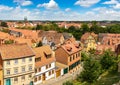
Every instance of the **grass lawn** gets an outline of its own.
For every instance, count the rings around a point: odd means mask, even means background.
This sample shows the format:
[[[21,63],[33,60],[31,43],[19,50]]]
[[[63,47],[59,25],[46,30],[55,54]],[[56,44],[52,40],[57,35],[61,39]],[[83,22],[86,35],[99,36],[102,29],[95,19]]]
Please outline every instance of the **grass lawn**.
[[[101,77],[100,81],[99,79],[96,83],[93,84],[96,85],[112,85],[120,81],[120,73],[116,72],[117,73],[111,74],[109,73],[105,75],[102,77]]]

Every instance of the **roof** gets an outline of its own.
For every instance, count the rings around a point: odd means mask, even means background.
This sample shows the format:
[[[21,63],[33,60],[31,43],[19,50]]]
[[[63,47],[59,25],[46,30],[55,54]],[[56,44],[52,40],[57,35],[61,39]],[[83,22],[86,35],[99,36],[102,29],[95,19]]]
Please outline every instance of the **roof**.
[[[65,39],[69,39],[69,38],[73,37],[73,35],[69,33],[62,33]]]
[[[67,39],[65,42],[66,43],[76,43],[76,39],[72,37],[72,38]]]
[[[3,60],[10,59],[14,59],[26,57],[33,56],[35,55],[32,49],[26,44],[10,44],[8,45],[2,45],[0,46],[0,50],[1,56]]]
[[[59,62],[56,62],[56,67],[61,69],[62,68],[67,68],[68,66]]]
[[[81,42],[84,42],[90,35],[96,39],[97,38],[97,34],[96,34],[92,32],[93,33],[87,32],[86,33],[82,35],[81,40]]]
[[[32,39],[38,38],[38,35],[40,31],[38,30],[39,31],[32,30],[20,29],[11,28],[8,30],[18,31],[16,32],[21,32],[23,36],[23,37],[30,38],[34,38]]]
[[[70,55],[79,51],[82,50],[81,45],[80,47],[79,43],[68,43],[61,46],[69,55]]]
[[[33,49],[36,55],[35,58],[41,57],[41,61],[35,62],[35,67],[39,67],[49,64],[53,62],[55,62],[55,58],[54,54],[49,45],[46,45],[41,47],[35,48]],[[44,53],[46,52],[52,55],[51,56],[50,58],[46,58],[45,54]]]
[[[41,38],[45,37],[47,37],[45,38],[49,41],[53,41],[56,45],[57,44],[61,43],[60,38],[63,36],[62,33],[58,33],[55,31],[42,31],[39,33],[39,37],[43,37]]]
[[[1,32],[0,30],[0,38],[5,39],[9,37],[10,35],[7,33]]]
[[[111,51],[115,51],[115,46],[111,45],[113,46],[109,45],[97,45],[97,46],[96,50],[103,51],[109,49],[111,49]]]

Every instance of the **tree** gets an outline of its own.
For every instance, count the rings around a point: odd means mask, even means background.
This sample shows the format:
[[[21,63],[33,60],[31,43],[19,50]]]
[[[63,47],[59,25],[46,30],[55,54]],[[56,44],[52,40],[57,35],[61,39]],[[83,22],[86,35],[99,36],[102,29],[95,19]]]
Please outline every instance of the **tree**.
[[[67,81],[62,84],[64,85],[73,85],[73,82],[71,81]]]
[[[106,70],[110,68],[114,63],[114,56],[111,55],[111,51],[107,50],[108,51],[105,51],[100,61],[101,64],[103,69]]]
[[[76,30],[75,26],[71,26],[67,29],[69,30],[67,31],[71,33],[76,31]]]
[[[37,25],[35,29],[36,30],[42,30],[43,26],[41,25]]]
[[[4,27],[8,27],[7,23],[5,22],[1,22],[1,26]]]
[[[14,40],[7,40],[6,39],[5,44],[13,44],[14,42]]]
[[[92,83],[97,80],[101,73],[101,66],[99,62],[91,58],[88,59],[88,60],[84,62],[84,66],[83,67],[84,69],[78,77],[78,79],[77,77],[78,81],[85,81],[89,83]]]
[[[92,25],[90,29],[92,31],[95,33],[99,32],[98,31],[99,26],[98,26],[96,21],[92,21]]]
[[[89,32],[90,30],[88,26],[88,24],[84,23],[81,25],[81,30],[83,31],[83,35],[85,32]]]

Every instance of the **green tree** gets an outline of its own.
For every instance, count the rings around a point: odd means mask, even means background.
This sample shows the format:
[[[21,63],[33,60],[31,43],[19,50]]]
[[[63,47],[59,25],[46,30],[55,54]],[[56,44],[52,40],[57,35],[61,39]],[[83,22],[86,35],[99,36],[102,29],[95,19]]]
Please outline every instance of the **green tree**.
[[[77,77],[78,81],[84,81],[90,83],[92,83],[97,80],[101,73],[101,66],[99,62],[91,58],[88,59],[88,60],[84,62],[84,66],[83,67],[84,69],[78,77],[78,79]]]
[[[73,82],[71,81],[67,81],[62,84],[64,85],[73,85]]]
[[[71,33],[76,31],[76,30],[75,26],[71,26],[67,29],[69,30],[67,31]]]
[[[90,31],[90,27],[89,29],[88,24],[84,23],[81,25],[81,29],[84,35],[85,32],[89,32]]]
[[[91,25],[90,30],[94,32],[95,33],[99,32],[98,31],[99,26],[98,26],[96,21],[92,21],[92,27]]]
[[[8,27],[7,23],[5,22],[1,22],[1,26],[4,27]]]
[[[100,61],[101,64],[103,69],[106,70],[110,68],[114,63],[114,56],[112,56],[111,51],[107,50],[108,51],[105,51]]]
[[[6,39],[5,44],[13,44],[14,42],[14,40],[7,40]]]

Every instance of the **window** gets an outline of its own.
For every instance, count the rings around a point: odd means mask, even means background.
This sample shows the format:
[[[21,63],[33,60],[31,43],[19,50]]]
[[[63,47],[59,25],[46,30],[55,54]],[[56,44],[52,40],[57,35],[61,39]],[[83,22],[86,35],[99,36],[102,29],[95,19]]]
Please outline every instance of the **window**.
[[[22,60],[23,64],[25,62],[25,58],[23,58]]]
[[[39,68],[39,73],[41,70],[41,68]]]
[[[29,66],[29,71],[32,71],[32,66]]]
[[[73,61],[75,59],[75,55],[73,55]]]
[[[51,66],[51,64],[49,64],[49,69]]]
[[[34,82],[37,82],[37,76],[34,80]]]
[[[37,62],[41,61],[41,57],[37,58],[35,58],[35,62]]]
[[[51,75],[51,71],[49,71],[49,77]]]
[[[23,82],[25,80],[25,76],[22,76],[21,79]]]
[[[70,56],[70,61],[72,61],[72,56]]]
[[[15,68],[14,70],[14,74],[17,74],[18,72],[18,68]]]
[[[32,61],[32,57],[30,57],[29,60],[30,63]]]
[[[54,74],[54,70],[52,70],[52,74]]]
[[[10,61],[7,61],[7,65],[10,65]]]
[[[48,65],[46,65],[46,69],[48,69]]]
[[[22,67],[22,72],[25,72],[25,67]]]
[[[41,80],[41,76],[39,76],[39,80]]]
[[[32,74],[29,74],[29,78],[33,77],[32,76]]]
[[[35,70],[35,73],[37,73],[37,67]]]
[[[17,77],[15,78],[14,79],[15,84],[17,81],[18,83],[18,78]]]
[[[78,57],[78,53],[76,53],[76,59]]]
[[[10,69],[6,70],[7,73],[5,74],[10,74]]]
[[[15,60],[14,63],[17,64],[18,64],[18,60]]]

